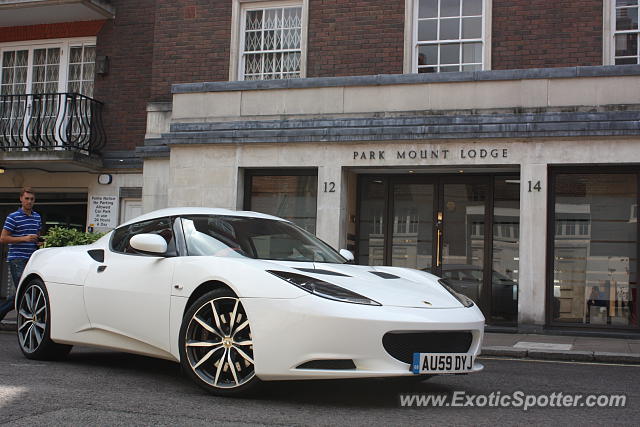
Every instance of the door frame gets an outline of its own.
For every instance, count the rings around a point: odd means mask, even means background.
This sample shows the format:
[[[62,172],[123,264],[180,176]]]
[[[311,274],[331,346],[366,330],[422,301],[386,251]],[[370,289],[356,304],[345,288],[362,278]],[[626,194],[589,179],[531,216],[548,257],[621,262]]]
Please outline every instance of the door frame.
[[[459,174],[452,173],[438,174],[359,174],[357,185],[356,222],[356,236],[360,236],[361,202],[364,179],[373,179],[382,180],[385,195],[384,210],[387,220],[384,226],[383,249],[383,265],[391,265],[392,257],[393,222],[388,218],[392,218],[393,210],[393,186],[400,183],[434,184],[433,234],[432,245],[432,266],[436,266],[437,246],[436,232],[437,216],[440,209],[444,212],[444,184],[454,184],[483,183],[487,185],[487,193],[485,203],[483,255],[483,285],[480,291],[480,298],[477,302],[490,323],[500,324],[504,322],[492,320],[492,302],[493,242],[494,203],[495,177],[520,175],[520,171],[514,172]],[[355,258],[359,259],[359,245],[356,245]],[[440,257],[442,257],[442,239],[440,243]],[[441,269],[434,272],[441,275]]]

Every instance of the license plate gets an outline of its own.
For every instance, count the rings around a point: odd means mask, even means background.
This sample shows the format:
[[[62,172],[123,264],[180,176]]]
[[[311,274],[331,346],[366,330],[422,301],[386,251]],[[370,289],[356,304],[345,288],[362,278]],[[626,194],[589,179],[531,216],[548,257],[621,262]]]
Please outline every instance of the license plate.
[[[464,353],[413,353],[413,362],[411,366],[411,370],[414,374],[458,373],[471,372],[474,362],[474,356]]]

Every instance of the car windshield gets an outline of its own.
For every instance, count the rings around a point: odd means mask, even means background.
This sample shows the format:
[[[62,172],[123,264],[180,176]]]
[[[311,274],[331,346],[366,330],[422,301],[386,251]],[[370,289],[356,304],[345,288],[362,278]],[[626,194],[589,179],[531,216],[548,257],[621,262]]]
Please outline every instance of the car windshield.
[[[288,222],[276,220],[250,217],[209,215],[205,216],[184,216],[181,221],[187,247],[188,254],[192,256],[208,256],[247,257],[256,259],[337,263],[346,263],[345,259],[329,246],[311,234]]]

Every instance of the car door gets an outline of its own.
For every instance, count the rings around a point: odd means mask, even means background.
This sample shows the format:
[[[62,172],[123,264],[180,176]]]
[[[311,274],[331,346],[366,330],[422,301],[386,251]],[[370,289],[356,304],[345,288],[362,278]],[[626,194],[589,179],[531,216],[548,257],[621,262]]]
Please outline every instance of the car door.
[[[109,341],[104,345],[149,354],[157,354],[157,350],[169,352],[169,326],[171,283],[177,259],[175,236],[172,218],[161,218],[134,224],[115,230],[111,240],[109,249],[105,251],[104,262],[96,262],[95,268],[91,269],[86,281],[84,290],[85,302],[92,329],[103,331],[103,339]],[[129,245],[129,241],[135,234],[148,233],[161,235],[168,243],[167,256],[153,256],[136,253]]]

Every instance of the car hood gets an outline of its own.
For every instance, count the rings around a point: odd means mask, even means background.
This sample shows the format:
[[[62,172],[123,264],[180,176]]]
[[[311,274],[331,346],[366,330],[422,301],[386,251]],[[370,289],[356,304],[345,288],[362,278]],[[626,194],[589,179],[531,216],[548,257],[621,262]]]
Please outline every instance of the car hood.
[[[268,261],[275,266],[272,270],[288,271],[293,272],[322,280],[342,287],[376,301],[383,305],[392,306],[438,309],[457,308],[464,306],[438,283],[439,277],[419,270],[398,267],[364,266],[347,264],[307,263],[279,261]]]

